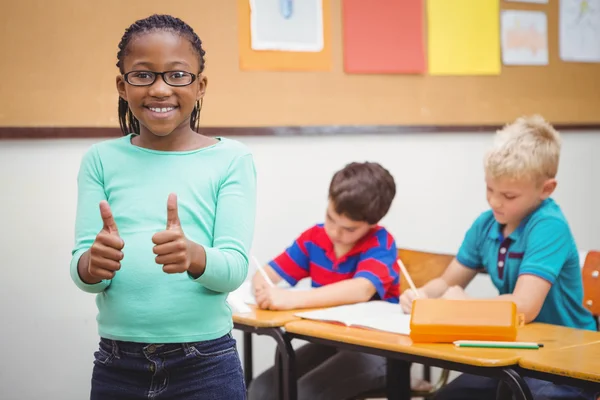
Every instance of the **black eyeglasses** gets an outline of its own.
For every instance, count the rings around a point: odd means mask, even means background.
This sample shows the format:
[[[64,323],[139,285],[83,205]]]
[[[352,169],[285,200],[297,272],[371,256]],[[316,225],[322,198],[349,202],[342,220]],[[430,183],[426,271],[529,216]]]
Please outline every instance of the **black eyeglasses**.
[[[155,82],[158,76],[162,76],[164,82],[168,85],[178,87],[190,85],[196,79],[197,75],[184,71],[167,71],[163,72],[143,71],[131,71],[123,75],[126,82],[131,85],[136,86],[150,86]]]

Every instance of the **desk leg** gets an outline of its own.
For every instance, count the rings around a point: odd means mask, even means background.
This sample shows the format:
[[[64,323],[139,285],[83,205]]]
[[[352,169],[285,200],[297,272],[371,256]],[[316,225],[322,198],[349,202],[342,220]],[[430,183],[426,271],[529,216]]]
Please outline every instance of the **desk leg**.
[[[411,363],[409,362],[388,358],[387,361],[386,382],[387,388],[387,396],[388,400],[407,400],[411,398],[410,375]]]
[[[275,329],[273,336],[277,343],[278,344],[277,355],[280,366],[278,369],[281,373],[279,381],[283,390],[283,400],[297,400],[297,380],[295,356],[295,351],[292,346],[289,337],[280,329]]]
[[[507,385],[514,396],[514,400],[533,400],[533,397],[527,384],[521,376],[514,370],[509,368],[503,370],[502,382],[500,383],[497,395],[497,400],[508,399],[512,399],[511,393],[505,390]]]
[[[243,350],[244,374],[246,386],[248,388],[253,378],[253,360],[252,337],[252,333],[248,332],[243,332]]]

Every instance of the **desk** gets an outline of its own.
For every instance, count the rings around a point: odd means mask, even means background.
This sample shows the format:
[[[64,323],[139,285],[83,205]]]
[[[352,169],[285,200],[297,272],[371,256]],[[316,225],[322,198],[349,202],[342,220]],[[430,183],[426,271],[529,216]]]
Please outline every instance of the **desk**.
[[[560,349],[531,353],[522,357],[519,362],[519,366],[523,369],[522,373],[525,375],[554,382],[560,384],[566,384],[600,392],[600,342],[595,342],[581,345],[571,346]],[[600,338],[600,333],[596,333]]]
[[[265,335],[273,337],[277,344],[277,358],[279,362],[279,368],[280,378],[278,382],[280,397],[289,400],[295,400],[297,389],[296,387],[297,383],[295,371],[295,352],[292,347],[290,340],[285,334],[284,325],[289,322],[295,321],[301,319],[293,315],[299,310],[277,311],[263,310],[253,305],[249,305],[252,311],[248,313],[237,313],[233,315],[234,328],[243,331],[243,344],[244,350],[243,361],[246,384],[249,385],[253,378],[253,373],[252,334]],[[289,393],[294,393],[293,398],[288,398]]]
[[[346,349],[384,356],[391,361],[400,360],[406,363],[415,362],[480,375],[496,377],[507,383],[518,399],[531,399],[531,393],[520,375],[515,371],[521,358],[532,353],[571,347],[584,344],[597,342],[600,337],[598,333],[539,323],[529,324],[519,329],[517,340],[540,342],[545,346],[543,350],[491,349],[459,348],[451,344],[413,344],[408,336],[350,327],[315,321],[301,320],[289,322],[285,326],[288,336],[316,343],[324,344]],[[410,377],[403,376],[410,370],[397,364],[388,371],[388,376],[395,376],[395,379],[388,379],[388,393],[390,397],[407,398],[410,388]],[[399,374],[404,382],[396,384]]]

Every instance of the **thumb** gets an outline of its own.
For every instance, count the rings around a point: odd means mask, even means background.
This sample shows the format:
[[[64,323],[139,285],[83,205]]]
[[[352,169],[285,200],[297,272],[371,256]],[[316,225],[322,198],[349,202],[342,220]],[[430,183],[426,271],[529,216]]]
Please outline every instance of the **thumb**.
[[[177,195],[175,193],[171,193],[168,198],[167,205],[167,229],[176,227],[180,227],[180,221],[178,215]]]
[[[118,229],[113,217],[113,215],[109,205],[107,201],[104,200],[99,203],[100,212],[103,222],[103,229],[107,231],[112,234],[118,234]]]

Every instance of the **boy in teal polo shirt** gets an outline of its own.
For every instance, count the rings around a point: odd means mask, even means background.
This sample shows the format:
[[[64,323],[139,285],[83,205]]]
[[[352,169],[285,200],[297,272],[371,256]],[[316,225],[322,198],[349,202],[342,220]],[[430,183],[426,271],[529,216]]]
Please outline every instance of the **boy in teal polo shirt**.
[[[500,294],[496,299],[514,301],[519,312],[525,314],[525,322],[542,322],[576,328],[594,330],[596,326],[593,317],[583,306],[583,292],[578,250],[568,224],[560,208],[550,197],[557,185],[556,177],[560,153],[560,137],[551,125],[538,116],[517,119],[497,133],[494,146],[485,157],[485,175],[487,187],[487,200],[491,208],[479,216],[468,231],[457,255],[440,278],[432,280],[418,290],[421,297],[459,299],[467,299],[464,289],[476,275],[479,267],[486,270]],[[440,391],[435,400],[462,400],[495,398],[498,381],[492,378],[463,374]],[[595,399],[594,395],[572,387],[526,378],[535,399]],[[405,312],[409,312],[415,295],[412,291],[406,291],[399,299]]]

